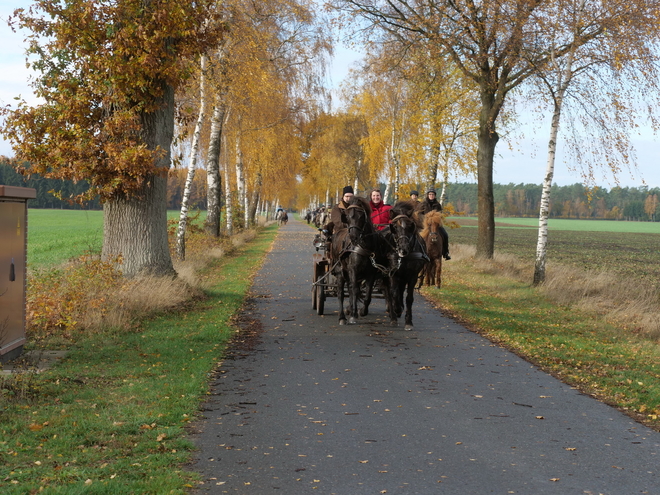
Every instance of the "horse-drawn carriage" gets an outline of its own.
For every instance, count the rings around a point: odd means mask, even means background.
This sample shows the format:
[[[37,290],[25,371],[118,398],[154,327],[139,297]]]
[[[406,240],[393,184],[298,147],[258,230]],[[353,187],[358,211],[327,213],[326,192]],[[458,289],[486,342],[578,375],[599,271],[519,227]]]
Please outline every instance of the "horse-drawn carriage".
[[[405,307],[405,330],[412,330],[412,307],[415,287],[429,259],[426,252],[425,242],[420,235],[418,221],[415,217],[415,205],[410,202],[399,202],[393,208],[390,224],[383,231],[377,231],[371,222],[368,201],[354,196],[343,214],[346,227],[334,233],[331,241],[322,233],[316,235],[314,243],[317,252],[313,254],[312,306],[320,316],[324,313],[326,298],[337,297],[339,301],[339,324],[357,323],[357,316],[367,316],[372,296],[384,297],[391,324],[395,326]],[[344,308],[344,299],[347,295],[349,300],[348,308]]]
[[[315,236],[313,243],[316,251],[313,255],[312,299],[313,309],[316,310],[318,315],[324,315],[325,302],[327,298],[337,298],[338,284],[337,279],[332,270],[331,262],[327,256],[328,240],[324,234],[320,233]],[[385,294],[380,279],[376,279],[372,291],[372,298],[385,299]],[[364,299],[366,288],[362,282],[360,290],[360,299]],[[347,287],[344,287],[344,297],[348,296]]]

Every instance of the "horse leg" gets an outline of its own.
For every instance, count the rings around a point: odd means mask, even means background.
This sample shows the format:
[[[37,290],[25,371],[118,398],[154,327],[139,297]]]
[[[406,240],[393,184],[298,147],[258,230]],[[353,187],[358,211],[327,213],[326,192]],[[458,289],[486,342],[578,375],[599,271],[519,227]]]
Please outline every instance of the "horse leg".
[[[412,307],[414,299],[414,287],[416,278],[410,277],[410,279],[407,283],[406,305],[405,324],[404,330],[409,331],[413,329],[412,316]]]
[[[386,303],[386,311],[389,316],[390,320],[390,325],[395,327],[398,323],[396,313],[394,307],[395,307],[394,298],[394,292],[392,289],[393,281],[392,283],[392,278],[388,276],[388,277],[382,279],[383,291]]]
[[[370,277],[365,280],[366,289],[365,296],[362,309],[361,309],[359,314],[364,317],[368,315],[369,307],[372,298],[372,294],[375,281],[375,277]]]
[[[339,325],[346,325],[346,316],[344,310],[344,287],[345,283],[344,276],[343,272],[338,273],[336,277],[337,283],[337,295],[339,303]]]
[[[349,324],[357,324],[358,306],[358,293],[360,290],[359,281],[358,283],[357,277],[353,269],[349,274],[349,285],[348,289],[349,297],[349,307],[350,309],[348,321]]]
[[[401,316],[403,312],[404,302],[404,298],[405,282],[400,279],[396,279],[394,285],[394,297],[393,297],[395,304],[394,310],[397,318]]]
[[[436,260],[435,269],[435,283],[437,288],[440,288],[441,286],[442,281],[441,277],[442,273],[442,257],[440,257]]]

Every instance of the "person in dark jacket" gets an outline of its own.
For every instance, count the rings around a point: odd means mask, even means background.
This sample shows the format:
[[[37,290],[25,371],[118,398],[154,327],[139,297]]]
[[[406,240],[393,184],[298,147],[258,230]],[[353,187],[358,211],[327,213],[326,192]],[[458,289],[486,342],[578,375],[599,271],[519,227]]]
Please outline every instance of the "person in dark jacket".
[[[333,262],[331,252],[332,254],[331,246],[333,233],[346,226],[341,218],[343,212],[349,205],[349,201],[353,198],[354,194],[353,188],[350,186],[344,186],[342,193],[342,198],[338,204],[332,207],[330,214],[330,221],[321,229],[320,229],[326,238],[326,254],[331,263]]]
[[[421,205],[421,212],[424,214],[430,211],[442,211],[442,206],[440,202],[436,198],[436,193],[435,189],[429,189],[426,194],[425,198]]]
[[[348,207],[348,203],[354,195],[353,188],[350,186],[344,186],[342,194],[342,198],[338,204],[333,207],[330,213],[330,221],[325,228],[331,233],[335,230],[337,230],[344,225],[341,219],[342,210],[344,210]]]
[[[436,211],[440,212],[443,210],[442,205],[436,198],[436,193],[435,189],[431,188],[426,192],[426,197],[421,204],[421,208],[420,210],[423,215],[431,211]],[[451,259],[449,252],[448,243],[449,245],[448,237],[448,233],[444,227],[440,227],[440,234],[443,239],[444,250],[443,257],[447,260]]]

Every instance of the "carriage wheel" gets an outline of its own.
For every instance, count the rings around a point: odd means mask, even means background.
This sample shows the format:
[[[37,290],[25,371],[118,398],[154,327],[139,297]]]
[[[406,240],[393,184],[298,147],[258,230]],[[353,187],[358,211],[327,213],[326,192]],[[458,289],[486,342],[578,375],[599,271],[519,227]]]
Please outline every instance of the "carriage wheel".
[[[325,291],[323,286],[318,286],[317,289],[316,308],[318,316],[319,315],[323,315],[324,313],[324,304],[326,297]]]

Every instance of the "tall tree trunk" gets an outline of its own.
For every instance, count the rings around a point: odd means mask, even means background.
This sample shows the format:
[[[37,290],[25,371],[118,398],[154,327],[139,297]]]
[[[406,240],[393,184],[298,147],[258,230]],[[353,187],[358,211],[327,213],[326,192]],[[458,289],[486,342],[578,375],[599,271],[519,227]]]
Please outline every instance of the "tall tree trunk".
[[[200,62],[200,103],[198,117],[193,135],[189,165],[181,206],[179,224],[177,232],[177,255],[180,260],[185,260],[185,243],[189,205],[189,200],[196,167],[200,136],[206,108],[205,81],[206,56],[202,54]]]
[[[389,204],[389,199],[391,187],[391,176],[388,175],[385,191],[383,197],[383,202],[387,204]]]
[[[231,176],[228,164],[224,167],[225,173],[225,209],[226,225],[227,235],[233,235],[233,205],[232,192],[230,184],[231,182]],[[225,136],[222,137],[224,143],[226,139]]]
[[[497,113],[494,107],[494,95],[487,90],[482,90],[481,100],[482,104],[479,121],[477,161],[478,213],[478,232],[476,258],[492,259],[494,253],[495,231],[493,183],[493,167],[495,148],[500,137],[495,130],[495,117]]]
[[[447,196],[446,191],[449,178],[449,150],[444,154],[445,161],[445,165],[443,169],[443,184],[442,189],[439,200],[440,204],[443,205],[447,202]]]
[[[261,201],[260,194],[262,182],[262,177],[261,173],[257,173],[256,177],[254,190],[252,194],[252,198],[249,204],[245,206],[247,211],[249,206],[249,213],[246,217],[246,225],[257,225],[257,214],[260,201]]]
[[[396,128],[393,124],[392,131],[390,147],[390,159],[392,164],[393,170],[394,179],[393,181],[394,189],[393,193],[395,202],[400,199],[399,195],[400,177],[400,166],[395,145],[395,136]]]
[[[244,220],[247,214],[246,202],[247,198],[247,191],[241,143],[241,135],[239,131],[236,137],[235,146],[235,163],[236,175],[237,197],[237,215],[242,211]],[[247,223],[245,223],[244,228],[248,227]]]
[[[543,183],[539,217],[539,223],[533,285],[539,285],[545,281],[546,271],[546,262],[548,231],[548,222],[550,198],[550,193],[554,174],[554,170],[556,151],[556,141],[558,133],[561,109],[556,103],[552,119],[550,138],[549,140],[546,173]]]
[[[544,282],[546,277],[546,267],[548,232],[548,223],[551,187],[554,173],[558,134],[564,97],[568,87],[572,80],[572,67],[575,54],[575,49],[568,54],[566,64],[560,74],[557,91],[550,90],[553,95],[554,109],[551,123],[546,170],[542,191],[539,216],[539,225],[533,282],[535,286]],[[582,10],[585,4],[583,0],[580,6]]]
[[[171,161],[171,146],[174,130],[174,92],[172,87],[166,85],[162,99],[162,104],[159,110],[141,116],[145,144],[151,150],[161,149],[163,153],[157,164],[160,173],[147,178],[142,187],[135,196],[114,198],[104,203],[104,236],[102,254],[103,259],[110,260],[117,256],[121,256],[122,260],[121,268],[125,276],[131,277],[136,275],[149,274],[162,276],[175,274],[168,245],[166,197],[167,189],[167,174]]]
[[[214,237],[220,237],[221,198],[222,194],[222,185],[219,162],[222,145],[222,132],[225,120],[225,105],[216,99],[211,121],[211,128],[207,156],[207,217],[205,223],[205,227],[208,234]]]

